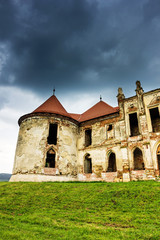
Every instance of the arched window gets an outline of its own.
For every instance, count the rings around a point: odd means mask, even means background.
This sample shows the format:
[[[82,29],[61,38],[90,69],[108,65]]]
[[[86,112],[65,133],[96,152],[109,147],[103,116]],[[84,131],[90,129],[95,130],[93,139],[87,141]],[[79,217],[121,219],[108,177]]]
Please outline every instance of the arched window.
[[[90,158],[90,154],[88,154],[85,156],[84,163],[84,173],[92,173],[92,159]]]
[[[144,170],[144,165],[142,151],[138,148],[136,148],[133,153],[134,159],[134,170]]]
[[[56,156],[55,152],[52,148],[47,152],[46,157],[46,162],[45,167],[51,168],[55,168],[55,156]]]
[[[157,156],[158,168],[160,171],[160,144],[157,149]]]
[[[112,152],[109,156],[108,167],[107,172],[116,172],[117,171],[116,166],[116,158],[115,153]]]

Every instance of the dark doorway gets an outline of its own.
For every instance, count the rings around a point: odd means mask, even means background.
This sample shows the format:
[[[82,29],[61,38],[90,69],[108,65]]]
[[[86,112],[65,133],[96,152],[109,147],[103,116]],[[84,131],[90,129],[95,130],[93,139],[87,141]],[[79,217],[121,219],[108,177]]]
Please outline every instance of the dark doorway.
[[[159,132],[160,130],[160,119],[158,107],[154,108],[153,108],[149,110],[150,112],[151,121],[152,125],[152,131],[155,132]]]
[[[88,154],[85,156],[84,163],[84,173],[92,173],[92,159],[90,158],[90,154]]]
[[[51,168],[55,168],[55,151],[52,149],[50,149],[47,153],[46,162],[45,167]]]
[[[130,128],[130,134],[131,132],[130,136],[135,136],[139,135],[139,129],[138,124],[137,113],[131,113],[133,114],[129,114]]]
[[[116,172],[117,171],[116,166],[116,158],[114,153],[111,153],[109,157],[108,167],[107,172]]]
[[[50,124],[49,129],[49,135],[47,139],[48,143],[48,144],[52,144],[56,145],[57,143],[57,124]]]
[[[92,143],[92,130],[91,129],[87,129],[86,131],[85,129],[85,145],[86,147],[91,145]]]
[[[134,154],[134,170],[144,170],[144,165],[142,151],[138,148],[137,147],[134,151],[133,156]]]

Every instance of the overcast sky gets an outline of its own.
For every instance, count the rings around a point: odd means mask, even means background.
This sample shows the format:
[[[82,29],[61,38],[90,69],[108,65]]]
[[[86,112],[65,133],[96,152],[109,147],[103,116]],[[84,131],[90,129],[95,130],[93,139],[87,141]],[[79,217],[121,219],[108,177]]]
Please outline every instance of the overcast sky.
[[[67,111],[81,113],[99,101],[100,93],[104,101],[113,106],[117,105],[116,95],[118,87],[122,87],[126,97],[135,95],[135,84],[136,80],[140,80],[145,92],[160,87],[160,0],[42,0],[0,0],[0,172],[12,172],[14,155],[18,132],[18,127],[17,120],[22,115],[31,112],[49,97],[52,95],[52,91],[55,86],[56,90],[56,95]]]

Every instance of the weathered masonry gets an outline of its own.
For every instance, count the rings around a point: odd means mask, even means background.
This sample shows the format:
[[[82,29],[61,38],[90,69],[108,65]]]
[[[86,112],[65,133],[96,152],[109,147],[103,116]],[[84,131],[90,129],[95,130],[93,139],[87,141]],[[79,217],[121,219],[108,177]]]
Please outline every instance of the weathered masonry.
[[[160,89],[156,89],[148,92],[144,92],[139,81],[136,81],[136,95],[126,99],[121,88],[118,89],[118,107],[112,107],[101,100],[87,111],[82,114],[72,114],[67,112],[58,100],[54,94],[40,106],[31,113],[23,116],[19,120],[20,127],[13,170],[13,174],[10,181],[72,181],[76,180],[83,181],[128,181],[140,179],[144,180],[157,178],[160,174]]]

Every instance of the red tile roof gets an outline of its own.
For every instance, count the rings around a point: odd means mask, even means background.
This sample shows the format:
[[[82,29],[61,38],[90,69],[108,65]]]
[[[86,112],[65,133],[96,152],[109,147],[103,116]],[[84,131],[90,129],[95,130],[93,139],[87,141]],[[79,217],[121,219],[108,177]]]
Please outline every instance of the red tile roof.
[[[56,97],[57,96],[53,95],[48,99],[41,105],[36,109],[32,112],[35,113],[43,113],[41,112],[48,113],[52,113],[59,114],[63,116],[66,116],[71,118],[70,114],[68,113]]]
[[[102,101],[100,101],[92,107],[82,114],[79,120],[81,122],[85,121],[99,117],[107,115],[118,112],[119,110],[120,109],[116,107],[116,108],[111,107],[111,106],[106,103]]]
[[[73,119],[78,121],[81,116],[81,114],[68,113],[70,114],[70,115]]]
[[[100,101],[82,114],[80,114],[68,113],[56,97],[57,96],[53,95],[48,99],[41,105],[36,109],[32,112],[35,113],[53,113],[68,117],[73,119],[79,122],[82,122],[107,115],[118,112],[120,108],[116,107],[115,108],[102,101]]]

